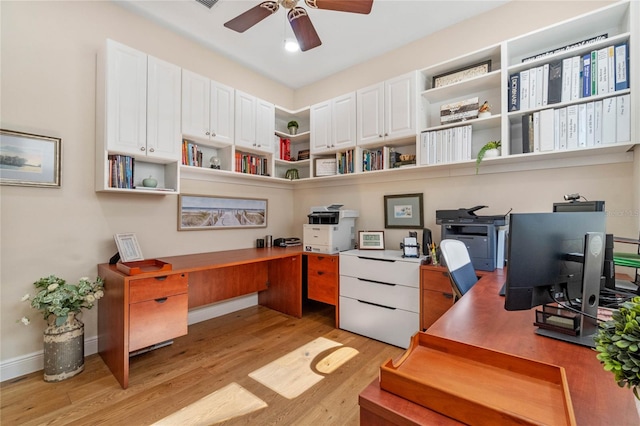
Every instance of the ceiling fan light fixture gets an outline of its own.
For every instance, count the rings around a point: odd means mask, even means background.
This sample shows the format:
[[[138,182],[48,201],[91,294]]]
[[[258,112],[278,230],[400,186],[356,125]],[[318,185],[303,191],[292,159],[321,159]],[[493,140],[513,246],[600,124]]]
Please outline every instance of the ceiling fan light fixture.
[[[284,42],[284,47],[287,52],[296,52],[300,50],[299,44],[296,40],[291,38],[287,38]]]

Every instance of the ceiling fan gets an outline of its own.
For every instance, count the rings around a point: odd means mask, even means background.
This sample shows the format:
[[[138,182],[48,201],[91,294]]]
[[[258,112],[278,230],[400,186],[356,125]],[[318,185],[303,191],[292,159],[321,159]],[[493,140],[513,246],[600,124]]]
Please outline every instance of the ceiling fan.
[[[276,0],[272,1],[264,1],[234,18],[224,24],[225,27],[241,33],[255,25],[278,10],[280,6],[289,9],[287,16],[297,40],[301,50],[306,51],[321,45],[322,43],[305,9],[301,7],[297,6],[299,0]],[[373,0],[304,0],[305,4],[311,8],[355,13],[366,14],[370,13],[373,4]]]

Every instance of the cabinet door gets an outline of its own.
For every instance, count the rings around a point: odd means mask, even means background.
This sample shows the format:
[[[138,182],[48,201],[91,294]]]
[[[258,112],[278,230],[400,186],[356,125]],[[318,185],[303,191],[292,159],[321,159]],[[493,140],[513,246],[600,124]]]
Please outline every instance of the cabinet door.
[[[412,72],[389,80],[385,83],[385,138],[396,138],[406,136],[415,135],[416,131],[415,127],[416,120],[415,116],[416,112],[415,102],[416,92],[415,73]]]
[[[107,150],[136,155],[144,155],[146,151],[146,112],[147,90],[147,55],[143,53],[108,39],[107,46],[106,104],[107,130]]]
[[[227,144],[233,144],[234,140],[234,122],[235,90],[231,87],[211,80],[210,85],[210,122],[211,140]]]
[[[181,156],[181,69],[177,66],[153,57],[148,57],[148,69],[147,126],[147,156],[179,161]]]
[[[339,148],[345,148],[355,146],[356,142],[356,94],[353,92],[346,95],[333,99],[332,104],[332,121],[332,146]]]
[[[258,99],[256,106],[256,144],[255,148],[267,152],[272,153],[274,149],[275,117],[275,107],[273,104],[263,100]]]
[[[331,149],[331,102],[327,101],[319,104],[313,105],[310,110],[310,149],[312,153],[318,153]]]
[[[383,140],[384,126],[384,83],[380,83],[357,91],[357,141],[358,145],[363,145],[378,142]]]
[[[207,78],[186,70],[182,70],[182,134],[187,138],[193,138],[203,140],[208,140],[210,133],[210,80]]]
[[[235,145],[253,148],[256,142],[256,107],[257,99],[253,96],[243,92],[236,90],[235,115]]]

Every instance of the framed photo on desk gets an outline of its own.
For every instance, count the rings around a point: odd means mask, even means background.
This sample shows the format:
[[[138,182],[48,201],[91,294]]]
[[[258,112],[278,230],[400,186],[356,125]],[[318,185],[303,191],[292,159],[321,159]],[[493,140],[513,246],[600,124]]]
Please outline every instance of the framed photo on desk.
[[[359,241],[358,248],[361,250],[384,250],[384,231],[359,231]]]

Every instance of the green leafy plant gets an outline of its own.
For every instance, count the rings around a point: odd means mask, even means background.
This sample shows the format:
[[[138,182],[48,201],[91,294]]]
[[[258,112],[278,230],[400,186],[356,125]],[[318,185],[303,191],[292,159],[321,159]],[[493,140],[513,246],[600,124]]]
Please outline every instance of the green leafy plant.
[[[293,120],[291,121],[289,121],[287,125],[287,128],[293,127],[298,128],[299,126],[297,121]]]
[[[84,309],[91,309],[96,301],[104,295],[103,286],[103,280],[98,276],[93,282],[86,277],[82,277],[77,284],[69,284],[64,280],[53,275],[39,279],[39,280],[33,283],[37,290],[36,295],[31,299],[29,294],[24,295],[21,301],[30,301],[31,307],[40,311],[44,319],[48,320],[51,315],[55,316],[56,327],[64,324],[67,318],[70,313],[78,314]],[[29,317],[24,317],[20,321],[27,326],[30,322]]]
[[[501,146],[501,141],[499,140],[497,141],[491,141],[486,143],[480,150],[477,155],[476,162],[476,174],[478,173],[480,164],[482,161],[485,155],[486,151],[493,149],[499,149]]]
[[[621,387],[631,388],[635,397],[640,400],[639,388],[640,384],[640,327],[639,323],[640,317],[640,296],[636,296],[629,301],[623,302],[618,309],[613,312],[612,319],[600,324],[599,328],[594,338],[596,344],[597,358],[603,365],[605,370],[612,372],[617,383]]]

